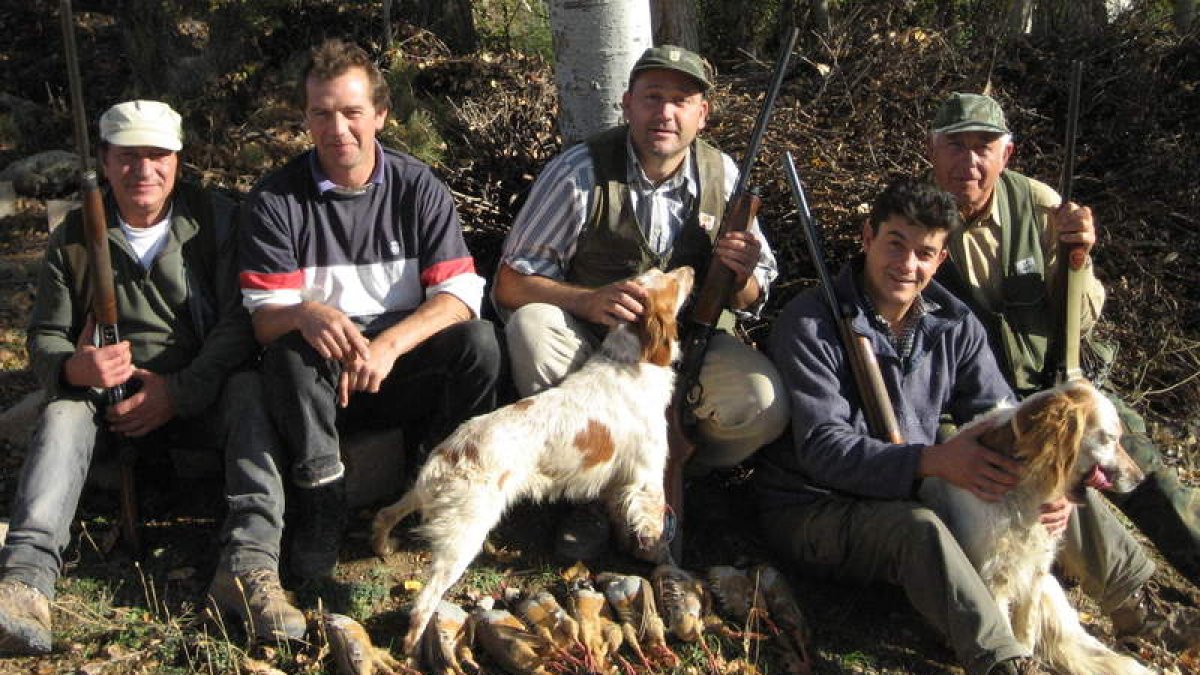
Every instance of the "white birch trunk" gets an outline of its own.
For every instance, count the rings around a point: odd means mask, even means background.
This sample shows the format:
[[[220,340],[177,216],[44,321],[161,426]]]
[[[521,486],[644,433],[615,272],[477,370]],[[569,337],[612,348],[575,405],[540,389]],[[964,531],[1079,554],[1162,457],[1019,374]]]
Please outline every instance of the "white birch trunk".
[[[619,123],[621,119],[620,99],[625,90],[630,69],[644,50],[652,46],[650,9],[648,0],[550,0],[550,19],[555,57],[555,76],[559,102],[559,130],[566,146]]]
[[[654,43],[658,45],[669,44],[683,47],[694,52],[699,52],[700,45],[696,4],[695,0],[650,0],[650,7],[652,18]]]

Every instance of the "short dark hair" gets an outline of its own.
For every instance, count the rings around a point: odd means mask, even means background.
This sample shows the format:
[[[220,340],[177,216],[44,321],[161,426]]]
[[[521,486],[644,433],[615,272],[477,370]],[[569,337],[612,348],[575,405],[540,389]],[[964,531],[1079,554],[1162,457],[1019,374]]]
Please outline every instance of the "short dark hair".
[[[913,224],[934,231],[946,231],[949,235],[961,227],[961,218],[956,201],[951,194],[940,189],[928,182],[905,177],[900,177],[893,180],[876,199],[872,207],[869,220],[873,233],[877,234],[881,223],[896,215],[901,216]]]
[[[310,77],[323,81],[335,79],[353,68],[361,68],[366,73],[371,89],[372,104],[377,110],[390,109],[390,90],[388,84],[381,71],[365,50],[354,44],[335,38],[326,40],[312,49],[306,62],[298,86],[298,99],[303,107],[307,108],[307,82]]]

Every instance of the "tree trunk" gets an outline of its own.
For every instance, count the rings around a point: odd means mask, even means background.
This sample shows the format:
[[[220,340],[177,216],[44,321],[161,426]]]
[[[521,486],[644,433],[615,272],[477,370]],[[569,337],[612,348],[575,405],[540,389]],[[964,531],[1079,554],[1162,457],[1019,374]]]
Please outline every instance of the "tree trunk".
[[[478,45],[478,36],[475,29],[470,0],[401,0],[393,9],[393,14],[407,18],[412,23],[428,30],[442,40],[453,53],[462,54],[474,51]]]
[[[644,50],[652,45],[649,3],[637,0],[550,0],[550,21],[555,57],[555,74],[559,103],[559,128],[564,145],[579,141],[590,135],[615,125],[621,121],[620,98],[626,87],[630,69]]]
[[[1181,34],[1188,32],[1194,24],[1196,4],[1195,0],[1174,0],[1174,21],[1177,31]]]
[[[176,32],[175,17],[170,4],[159,0],[121,0],[117,14],[125,53],[130,61],[133,83],[133,94],[138,97],[160,99],[170,92],[167,70],[163,65],[173,63],[176,57],[172,52],[172,42]]]
[[[652,19],[654,45],[671,44],[680,46],[695,52],[699,52],[700,44],[695,0],[650,0]]]
[[[1006,31],[1008,35],[1013,36],[1028,34],[1032,25],[1032,21],[1034,4],[1034,0],[1011,0],[1008,10],[1006,20]]]
[[[385,51],[391,50],[393,39],[391,21],[392,0],[383,0],[383,10],[382,14],[383,30],[383,47]]]
[[[811,7],[813,30],[822,35],[829,35],[831,28],[830,21],[831,19],[828,0],[811,0]]]
[[[1033,31],[1041,38],[1066,35],[1093,34],[1102,29],[1107,20],[1107,9],[1105,0],[1038,0],[1035,4],[1033,14]]]

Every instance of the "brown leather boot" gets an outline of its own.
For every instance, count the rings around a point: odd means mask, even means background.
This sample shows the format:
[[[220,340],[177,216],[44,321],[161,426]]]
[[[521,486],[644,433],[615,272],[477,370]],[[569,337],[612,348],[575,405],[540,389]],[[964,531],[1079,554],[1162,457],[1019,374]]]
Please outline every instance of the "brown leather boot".
[[[2,580],[0,584],[0,653],[11,654],[35,655],[48,654],[51,650],[51,618],[48,598],[41,592],[31,586],[15,580]]]
[[[253,639],[271,641],[298,640],[305,635],[307,624],[304,614],[291,603],[279,580],[278,574],[273,569],[261,568],[236,574],[221,567],[216,573],[208,591],[210,609],[217,615],[224,613],[236,616],[242,620],[246,631]]]
[[[1157,584],[1149,582],[1135,592],[1110,613],[1114,634],[1120,641],[1137,639],[1160,643],[1169,650],[1174,651],[1200,647],[1200,609],[1172,604],[1159,597]]]

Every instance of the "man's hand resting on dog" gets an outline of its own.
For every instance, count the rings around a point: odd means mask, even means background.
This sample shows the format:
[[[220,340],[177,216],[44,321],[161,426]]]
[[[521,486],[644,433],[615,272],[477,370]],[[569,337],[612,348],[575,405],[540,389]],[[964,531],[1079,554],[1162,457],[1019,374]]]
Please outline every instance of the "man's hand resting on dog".
[[[624,280],[593,289],[581,294],[570,311],[576,316],[591,322],[611,327],[621,322],[633,322],[644,310],[643,303],[647,294],[642,287],[630,280]]]
[[[991,428],[982,425],[965,429],[944,443],[926,447],[922,452],[917,473],[923,477],[932,476],[937,477],[968,491],[984,501],[998,501],[1018,483],[1023,469],[1019,461],[988,449],[979,443],[979,438]]]
[[[1065,495],[1056,500],[1043,504],[1040,508],[1039,522],[1044,526],[1051,536],[1057,536],[1066,530],[1074,505]]]

